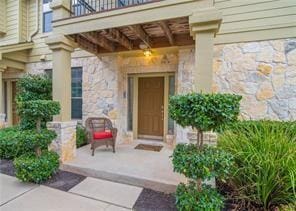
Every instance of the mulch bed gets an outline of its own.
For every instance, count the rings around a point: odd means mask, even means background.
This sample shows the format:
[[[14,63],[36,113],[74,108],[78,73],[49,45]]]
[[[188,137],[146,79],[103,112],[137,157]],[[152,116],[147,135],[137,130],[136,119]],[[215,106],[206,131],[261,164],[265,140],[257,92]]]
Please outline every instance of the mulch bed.
[[[5,174],[11,176],[15,176],[15,170],[13,165],[13,161],[11,160],[4,160],[0,159],[0,173]]]
[[[152,151],[156,152],[160,152],[163,147],[164,146],[156,145],[140,144],[138,144],[135,148],[135,149],[144,150]]]
[[[160,192],[155,191],[148,189],[143,189],[143,190],[137,200],[133,208],[133,210],[138,211],[175,211],[177,210],[175,206],[175,198],[173,194],[167,194]]]
[[[85,179],[86,177],[81,175],[65,171],[59,170],[53,175],[54,176],[47,181],[41,184],[52,188],[58,189],[64,191],[68,191],[72,188],[77,185]]]
[[[59,170],[49,179],[49,180],[41,184],[43,185],[64,191],[68,191],[75,186],[84,180],[86,177],[81,175],[65,171]],[[15,176],[15,171],[12,160],[0,160],[0,173],[5,174],[11,176]]]

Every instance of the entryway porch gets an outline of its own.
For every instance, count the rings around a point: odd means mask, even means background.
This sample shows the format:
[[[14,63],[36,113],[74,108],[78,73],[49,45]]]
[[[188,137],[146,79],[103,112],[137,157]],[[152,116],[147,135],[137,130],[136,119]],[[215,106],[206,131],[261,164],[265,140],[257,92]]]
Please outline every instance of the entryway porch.
[[[78,149],[76,156],[72,161],[67,162],[62,165],[62,169],[87,176],[104,179],[116,182],[128,184],[169,193],[174,192],[177,185],[181,182],[185,182],[187,180],[181,175],[173,172],[172,162],[170,157],[173,151],[172,147],[162,142],[149,141],[143,140],[137,140],[130,144],[120,144],[116,146],[116,153],[112,153],[111,147],[108,149],[104,147],[97,148],[95,156],[91,156],[90,146],[88,145]],[[138,144],[161,145],[164,147],[159,152],[135,149]]]

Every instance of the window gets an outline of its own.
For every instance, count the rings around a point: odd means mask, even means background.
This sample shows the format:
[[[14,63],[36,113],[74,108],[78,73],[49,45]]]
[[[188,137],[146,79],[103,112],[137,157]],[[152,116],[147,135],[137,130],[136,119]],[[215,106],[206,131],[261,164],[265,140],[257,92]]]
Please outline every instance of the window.
[[[175,93],[175,76],[169,76],[169,97],[173,96]],[[168,134],[173,135],[174,133],[174,120],[169,117],[168,122]]]
[[[44,33],[49,32],[53,31],[52,30],[52,10],[50,8],[49,3],[53,0],[43,0],[43,31]]]
[[[83,103],[82,96],[82,68],[80,67],[73,67],[71,73],[71,115],[72,119],[82,119],[82,101]],[[45,72],[51,79],[52,77],[52,70],[50,69],[46,69]]]
[[[74,67],[76,68],[72,68],[72,73],[71,71],[72,79],[72,112],[71,110],[72,115],[72,119],[82,119],[82,68],[80,67]]]
[[[52,30],[52,11],[48,12],[43,13],[43,31],[44,33],[49,32],[53,31]]]

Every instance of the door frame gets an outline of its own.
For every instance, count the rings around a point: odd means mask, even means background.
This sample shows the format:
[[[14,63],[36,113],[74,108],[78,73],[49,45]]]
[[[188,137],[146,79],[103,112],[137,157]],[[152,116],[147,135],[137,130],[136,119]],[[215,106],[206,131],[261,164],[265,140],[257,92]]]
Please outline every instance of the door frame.
[[[163,141],[166,142],[166,138],[168,133],[168,121],[169,117],[168,112],[168,107],[169,101],[168,103],[169,97],[169,77],[171,76],[175,76],[175,72],[167,72],[165,73],[146,73],[128,74],[128,77],[132,77],[133,79],[133,113],[132,117],[133,139],[138,139],[138,92],[139,78],[152,77],[164,77],[164,107],[163,136]]]
[[[9,126],[13,126],[13,112],[12,105],[13,101],[12,90],[12,83],[18,81],[18,78],[7,78],[9,79],[3,78],[3,87],[5,82],[7,84],[6,91],[5,96],[6,94],[7,100],[7,101],[3,103],[7,105],[3,105],[7,108],[6,120],[7,118],[7,125]]]

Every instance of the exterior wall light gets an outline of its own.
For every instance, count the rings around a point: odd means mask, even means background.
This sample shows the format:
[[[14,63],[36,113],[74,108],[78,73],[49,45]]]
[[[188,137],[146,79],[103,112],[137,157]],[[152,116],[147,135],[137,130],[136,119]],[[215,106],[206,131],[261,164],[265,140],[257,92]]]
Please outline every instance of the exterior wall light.
[[[150,57],[152,55],[152,51],[150,49],[147,49],[143,50],[143,53],[145,57]]]

